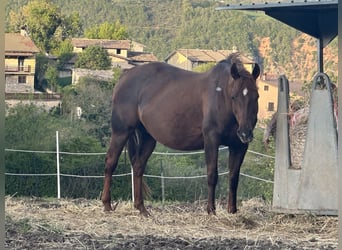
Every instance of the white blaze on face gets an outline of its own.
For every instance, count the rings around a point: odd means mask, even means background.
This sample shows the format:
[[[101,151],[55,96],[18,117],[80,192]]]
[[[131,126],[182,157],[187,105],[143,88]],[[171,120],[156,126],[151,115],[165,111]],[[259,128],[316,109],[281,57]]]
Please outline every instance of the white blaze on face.
[[[246,88],[244,88],[242,94],[243,92],[243,96],[246,96],[248,93],[248,89]]]

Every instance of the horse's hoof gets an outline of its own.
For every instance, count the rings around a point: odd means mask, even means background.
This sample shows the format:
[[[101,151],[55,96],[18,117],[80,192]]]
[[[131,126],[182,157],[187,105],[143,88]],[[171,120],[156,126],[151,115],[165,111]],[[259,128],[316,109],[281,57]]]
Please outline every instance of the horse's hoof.
[[[151,215],[145,208],[141,210],[140,211],[140,215],[144,216],[145,217],[150,217]]]
[[[112,208],[110,204],[105,204],[104,206],[104,210],[105,212],[109,212],[112,211]]]
[[[120,202],[117,202],[113,205],[112,210],[115,211],[119,203]]]
[[[106,212],[115,211],[116,208],[119,202],[117,202],[112,206],[110,202],[108,203],[104,203],[104,211]]]
[[[216,209],[212,207],[207,207],[207,211],[208,215],[216,215]]]
[[[228,213],[233,214],[234,214],[238,211],[237,210],[236,208],[229,208],[228,206]]]
[[[209,213],[207,214],[214,216],[216,216],[216,211],[214,210]]]

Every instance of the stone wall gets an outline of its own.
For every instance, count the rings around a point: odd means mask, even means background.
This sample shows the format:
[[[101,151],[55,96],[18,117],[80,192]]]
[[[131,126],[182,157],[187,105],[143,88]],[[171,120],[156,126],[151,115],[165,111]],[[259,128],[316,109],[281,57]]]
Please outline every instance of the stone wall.
[[[34,92],[34,76],[26,76],[26,83],[19,83],[18,79],[18,75],[6,75],[6,87],[5,92],[12,93],[29,93]]]

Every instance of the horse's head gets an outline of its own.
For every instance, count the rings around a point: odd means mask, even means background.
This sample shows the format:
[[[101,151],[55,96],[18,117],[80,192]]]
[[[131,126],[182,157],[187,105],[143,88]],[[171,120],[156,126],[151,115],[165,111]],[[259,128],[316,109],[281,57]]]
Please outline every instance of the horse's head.
[[[253,130],[255,126],[257,121],[258,105],[258,98],[259,96],[256,84],[256,80],[260,73],[260,67],[256,64],[253,70],[252,74],[243,68],[237,66],[234,62],[231,67],[231,75],[233,79],[231,92],[232,104],[232,110],[238,124],[237,134],[242,143],[248,143],[252,141],[253,137]]]

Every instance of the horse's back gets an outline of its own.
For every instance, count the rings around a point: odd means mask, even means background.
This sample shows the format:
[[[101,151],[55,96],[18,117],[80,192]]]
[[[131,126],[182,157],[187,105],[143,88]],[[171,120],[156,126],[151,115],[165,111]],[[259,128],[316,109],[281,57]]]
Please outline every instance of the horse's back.
[[[171,98],[180,97],[179,94],[183,93],[189,96],[194,89],[201,90],[204,86],[198,83],[203,81],[196,80],[204,76],[201,74],[180,69],[162,62],[154,62],[147,64],[138,66],[131,69],[124,73],[114,88],[113,97],[113,104],[124,102],[134,103],[136,106],[140,101],[140,105],[151,101],[159,96],[165,95],[164,98],[169,97]]]
[[[151,63],[137,66],[124,72],[119,81],[116,88],[121,88],[125,86],[134,87],[138,89],[144,88],[149,85],[153,85],[153,87],[162,86],[166,84],[175,84],[179,83],[179,80],[183,80],[183,85],[186,80],[192,77],[196,77],[200,74],[185,70],[184,70],[162,62],[153,62]]]

